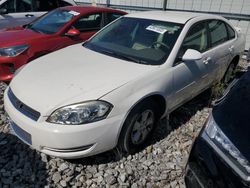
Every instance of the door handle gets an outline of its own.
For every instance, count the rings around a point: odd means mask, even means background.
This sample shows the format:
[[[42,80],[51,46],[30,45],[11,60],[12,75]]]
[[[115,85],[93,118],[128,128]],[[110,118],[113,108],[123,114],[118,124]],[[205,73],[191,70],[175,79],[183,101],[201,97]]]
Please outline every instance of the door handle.
[[[229,51],[232,52],[233,52],[234,48],[233,44],[230,48],[229,46]]]
[[[211,59],[211,57],[206,57],[203,61],[203,62],[205,65],[209,64],[209,62]]]
[[[26,14],[25,17],[33,17],[35,15],[31,14]]]

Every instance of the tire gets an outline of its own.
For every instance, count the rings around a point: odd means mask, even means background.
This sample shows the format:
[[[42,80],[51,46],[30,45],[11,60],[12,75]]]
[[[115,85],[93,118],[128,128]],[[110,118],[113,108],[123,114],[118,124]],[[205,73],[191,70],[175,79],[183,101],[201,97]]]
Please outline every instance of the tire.
[[[227,70],[224,75],[221,81],[221,83],[226,84],[224,85],[228,85],[233,79],[234,74],[236,66],[234,63],[232,63],[228,66]]]
[[[119,137],[118,145],[118,149],[124,154],[132,154],[140,150],[152,133],[154,129],[159,118],[157,112],[155,103],[151,101],[146,101],[137,105],[130,113],[125,121]]]

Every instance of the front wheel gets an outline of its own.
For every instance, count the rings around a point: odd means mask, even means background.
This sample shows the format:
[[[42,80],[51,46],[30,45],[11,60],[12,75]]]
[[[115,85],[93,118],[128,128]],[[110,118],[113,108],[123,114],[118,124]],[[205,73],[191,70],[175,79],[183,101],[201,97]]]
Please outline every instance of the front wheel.
[[[135,107],[130,113],[126,119],[119,138],[118,148],[122,150],[123,152],[128,153],[133,153],[140,149],[149,137],[153,131],[153,130],[158,119],[158,116],[156,112],[156,107],[155,103],[151,102],[144,102]]]

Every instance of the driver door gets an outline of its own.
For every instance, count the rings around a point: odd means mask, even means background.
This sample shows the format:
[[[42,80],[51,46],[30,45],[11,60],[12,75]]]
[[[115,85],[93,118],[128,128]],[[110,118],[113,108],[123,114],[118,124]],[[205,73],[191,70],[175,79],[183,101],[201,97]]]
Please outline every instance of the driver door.
[[[175,107],[180,105],[189,100],[195,96],[210,83],[209,78],[210,66],[213,61],[212,57],[209,51],[208,33],[206,25],[206,22],[199,22],[190,28],[188,33],[185,38],[179,51],[177,59],[173,66],[173,72],[174,70],[173,77],[174,91],[173,98],[175,98],[171,101],[170,108],[171,106]],[[185,53],[188,49],[198,50],[202,54],[202,58],[198,60],[183,61],[182,58]]]

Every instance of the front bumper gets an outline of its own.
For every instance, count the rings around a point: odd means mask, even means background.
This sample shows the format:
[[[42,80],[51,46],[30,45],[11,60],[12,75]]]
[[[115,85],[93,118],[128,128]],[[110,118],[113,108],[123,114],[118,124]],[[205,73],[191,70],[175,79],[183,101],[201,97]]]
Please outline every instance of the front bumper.
[[[5,109],[9,116],[12,122],[11,126],[15,134],[24,142],[29,145],[33,148],[46,154],[62,158],[68,158],[68,159],[85,157],[103,152],[111,149],[115,147],[117,143],[117,139],[123,117],[121,116],[117,116],[96,122],[88,124],[80,125],[61,125],[49,123],[44,121],[44,117],[39,118],[37,122],[29,118],[17,110],[12,104],[9,99],[6,90],[4,100]]]
[[[23,65],[27,63],[28,59],[28,55],[25,53],[15,57],[0,57],[0,81],[9,82],[13,78],[15,71]]]
[[[6,63],[4,64],[0,64],[0,81],[2,81],[9,82],[12,78],[15,71],[14,72],[14,68],[13,64],[10,64]]]
[[[225,161],[208,143],[204,138],[205,134],[203,133],[197,138],[190,154],[189,160],[186,169],[185,182],[187,188],[241,188],[250,187],[248,183],[243,180]]]

